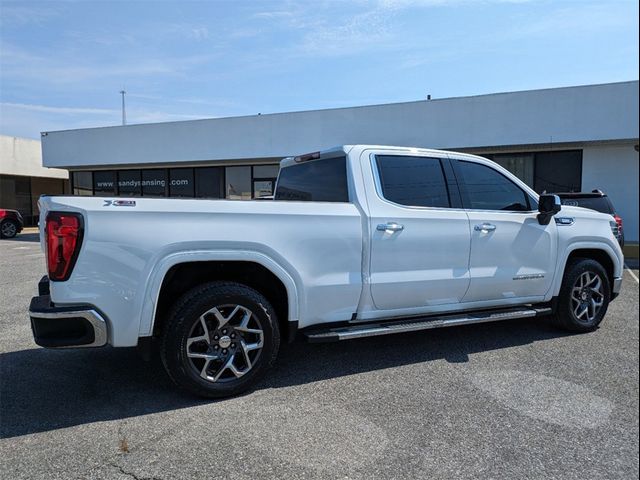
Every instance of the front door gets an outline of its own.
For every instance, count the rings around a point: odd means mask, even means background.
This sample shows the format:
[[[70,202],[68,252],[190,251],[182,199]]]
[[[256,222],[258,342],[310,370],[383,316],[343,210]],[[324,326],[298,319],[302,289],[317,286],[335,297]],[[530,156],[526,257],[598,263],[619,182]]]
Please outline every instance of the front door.
[[[370,160],[377,182],[376,192],[367,196],[370,210],[371,251],[370,264],[370,285],[373,302],[378,310],[393,311],[413,309],[414,313],[429,311],[440,305],[460,304],[469,286],[469,275],[468,266],[470,243],[469,221],[466,212],[461,208],[452,208],[441,160],[437,158],[393,154],[376,156]]]
[[[471,280],[469,289],[464,298],[465,302],[496,300],[504,300],[505,304],[516,303],[518,299],[541,299],[550,288],[555,268],[557,249],[557,234],[555,221],[543,226],[538,223],[534,199],[515,183],[490,165],[459,160],[455,162],[457,179],[460,183],[463,200],[470,221],[471,231],[471,248],[469,265]]]

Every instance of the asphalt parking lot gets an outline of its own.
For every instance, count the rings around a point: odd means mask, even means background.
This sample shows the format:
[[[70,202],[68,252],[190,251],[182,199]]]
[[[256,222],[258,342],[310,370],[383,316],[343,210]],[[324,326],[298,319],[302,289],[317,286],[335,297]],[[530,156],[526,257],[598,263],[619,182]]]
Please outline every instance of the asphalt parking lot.
[[[284,349],[274,371],[256,391],[238,398],[206,402],[175,390],[158,361],[146,363],[131,349],[111,349],[50,351],[34,345],[27,317],[27,306],[45,266],[34,233],[15,240],[0,240],[0,478],[120,478],[124,479],[217,478],[555,478],[582,479],[638,478],[638,271],[625,271],[622,296],[612,304],[601,329],[588,335],[571,335],[555,330],[542,319],[479,325],[329,344],[295,344]]]

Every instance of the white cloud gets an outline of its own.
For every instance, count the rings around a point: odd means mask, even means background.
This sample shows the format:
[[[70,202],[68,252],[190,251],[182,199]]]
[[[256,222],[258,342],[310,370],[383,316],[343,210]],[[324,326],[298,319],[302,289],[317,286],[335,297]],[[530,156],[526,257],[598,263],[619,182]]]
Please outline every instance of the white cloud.
[[[8,135],[32,138],[39,138],[39,132],[115,125],[119,125],[121,120],[121,109],[116,109],[85,107],[63,107],[46,105],[5,102],[0,102],[0,133]],[[164,122],[211,118],[211,115],[198,115],[137,108],[127,108],[127,124],[134,124]]]
[[[0,102],[0,108],[4,109],[9,108],[25,110],[36,112],[52,113],[65,115],[69,114],[76,115],[86,114],[95,115],[112,115],[119,112],[118,110],[112,109],[91,108],[77,107],[60,107],[44,105],[4,102]]]
[[[192,68],[206,64],[217,57],[213,54],[198,54],[175,57],[145,58],[137,61],[129,60],[110,62],[96,62],[91,58],[80,58],[76,55],[62,53],[54,58],[34,54],[28,51],[14,47],[4,42],[1,46],[2,56],[0,63],[3,79],[20,80],[43,81],[49,84],[77,85],[92,81],[115,77],[121,81],[128,81],[134,78],[156,76],[185,76]]]

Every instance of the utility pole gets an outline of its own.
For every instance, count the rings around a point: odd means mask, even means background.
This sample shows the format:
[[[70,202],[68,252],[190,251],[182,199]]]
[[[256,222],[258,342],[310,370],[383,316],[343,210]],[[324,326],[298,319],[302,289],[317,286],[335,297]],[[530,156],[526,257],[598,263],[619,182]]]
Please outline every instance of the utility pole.
[[[125,100],[125,96],[126,92],[124,89],[120,91],[120,93],[122,96],[122,125],[126,125],[126,119]]]

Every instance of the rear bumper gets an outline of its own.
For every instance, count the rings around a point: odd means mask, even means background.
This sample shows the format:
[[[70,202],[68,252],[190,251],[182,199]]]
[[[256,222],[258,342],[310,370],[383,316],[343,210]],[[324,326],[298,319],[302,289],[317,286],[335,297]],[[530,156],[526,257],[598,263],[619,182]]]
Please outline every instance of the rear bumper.
[[[107,323],[103,315],[91,305],[57,306],[52,303],[48,294],[32,297],[29,312],[32,330],[35,342],[42,347],[53,348],[68,348],[72,347],[79,348],[100,347],[106,345],[108,338]]]
[[[612,287],[612,294],[613,298],[617,297],[619,295],[621,288],[623,279],[621,277],[617,278],[614,278],[614,281]]]

